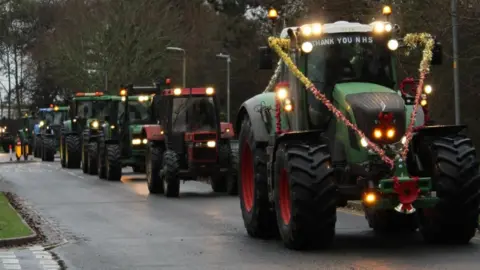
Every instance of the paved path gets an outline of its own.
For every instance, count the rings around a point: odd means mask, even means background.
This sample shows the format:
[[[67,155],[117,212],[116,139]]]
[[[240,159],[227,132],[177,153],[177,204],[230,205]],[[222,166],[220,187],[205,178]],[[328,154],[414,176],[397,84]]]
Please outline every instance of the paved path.
[[[66,263],[68,269],[89,269],[93,270],[112,269],[148,269],[187,270],[200,269],[210,270],[247,269],[258,270],[305,269],[480,269],[480,239],[475,239],[471,245],[460,247],[440,246],[434,247],[425,245],[418,235],[411,237],[379,237],[374,235],[368,227],[363,216],[354,212],[338,210],[337,235],[334,249],[311,252],[297,252],[286,250],[279,241],[263,241],[249,238],[246,234],[241,217],[238,198],[213,194],[209,186],[201,183],[189,182],[181,185],[181,198],[173,199],[149,195],[143,175],[126,175],[120,183],[100,180],[95,176],[84,175],[80,170],[63,170],[57,162],[7,165],[0,165],[0,173],[16,193],[27,200],[44,217],[61,231],[68,243],[52,250]]]

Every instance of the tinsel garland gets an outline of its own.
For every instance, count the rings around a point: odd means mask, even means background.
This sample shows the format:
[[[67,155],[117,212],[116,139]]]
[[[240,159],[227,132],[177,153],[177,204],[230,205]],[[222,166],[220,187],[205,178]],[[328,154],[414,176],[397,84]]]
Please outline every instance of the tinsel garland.
[[[366,141],[368,146],[379,155],[382,160],[392,168],[394,167],[394,160],[388,157],[383,149],[369,140],[359,128],[348,120],[342,112],[336,108],[326,96],[320,92],[308,78],[302,73],[284,50],[288,49],[290,45],[290,40],[271,37],[268,40],[269,46],[279,55],[281,59],[279,62],[283,61],[294,75],[311,91],[313,95],[325,105],[334,115],[337,119],[341,121],[355,132],[360,137]],[[419,103],[425,77],[429,70],[430,63],[432,59],[432,50],[434,45],[434,41],[430,34],[424,33],[418,34],[407,34],[404,39],[405,44],[411,49],[415,49],[419,45],[424,45],[423,56],[420,65],[420,80],[417,89],[414,108],[411,114],[409,126],[406,133],[406,140],[403,146],[402,154],[402,158],[405,159],[408,152],[408,145],[413,135],[416,113]]]

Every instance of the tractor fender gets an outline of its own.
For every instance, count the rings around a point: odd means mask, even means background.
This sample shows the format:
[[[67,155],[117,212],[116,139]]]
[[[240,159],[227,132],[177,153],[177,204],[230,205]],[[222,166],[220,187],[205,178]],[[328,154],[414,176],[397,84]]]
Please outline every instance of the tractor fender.
[[[222,122],[220,123],[221,137],[223,139],[230,139],[234,138],[235,134],[234,132],[232,123],[226,122]]]
[[[421,128],[416,131],[415,136],[416,137],[442,137],[450,135],[455,135],[461,132],[466,129],[467,129],[467,125],[435,125],[433,126],[426,126]]]
[[[142,135],[144,135],[148,141],[160,141],[164,140],[163,130],[162,129],[161,125],[144,125],[142,128]]]
[[[260,108],[265,102],[265,94],[261,94],[253,97],[244,102],[241,106],[237,114],[235,125],[235,132],[238,134],[240,131],[243,120],[247,115],[251,122],[252,128],[254,134],[254,138],[256,142],[260,142],[267,143],[269,140],[269,132],[260,112]]]

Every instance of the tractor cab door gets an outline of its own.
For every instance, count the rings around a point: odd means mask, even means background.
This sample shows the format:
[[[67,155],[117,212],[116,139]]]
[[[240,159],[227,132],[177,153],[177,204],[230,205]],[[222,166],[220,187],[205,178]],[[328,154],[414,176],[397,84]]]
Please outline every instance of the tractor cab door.
[[[172,150],[177,153],[180,159],[180,163],[181,167],[187,167],[187,151],[185,143],[185,133],[187,132],[188,128],[187,108],[189,103],[189,97],[181,97],[174,97],[170,98],[166,101],[167,105],[167,114],[171,116],[167,124],[167,128],[166,145],[168,149]]]

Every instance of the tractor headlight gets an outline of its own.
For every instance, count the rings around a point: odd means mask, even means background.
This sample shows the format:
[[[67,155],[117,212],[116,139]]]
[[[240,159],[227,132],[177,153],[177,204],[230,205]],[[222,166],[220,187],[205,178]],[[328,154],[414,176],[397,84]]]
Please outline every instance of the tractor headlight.
[[[92,128],[97,129],[99,126],[99,122],[96,120],[92,122],[91,125]]]
[[[148,140],[147,139],[143,139],[142,142],[143,144],[147,144],[148,142]]]
[[[133,145],[140,145],[142,142],[142,140],[140,139],[133,139],[132,142]]]
[[[78,121],[77,120],[76,118],[74,119],[73,120],[74,123]]]
[[[216,146],[216,142],[214,141],[208,141],[207,143],[207,147],[212,148],[214,148]]]
[[[44,121],[40,121],[39,123],[39,127],[43,127],[45,124],[45,122]]]

